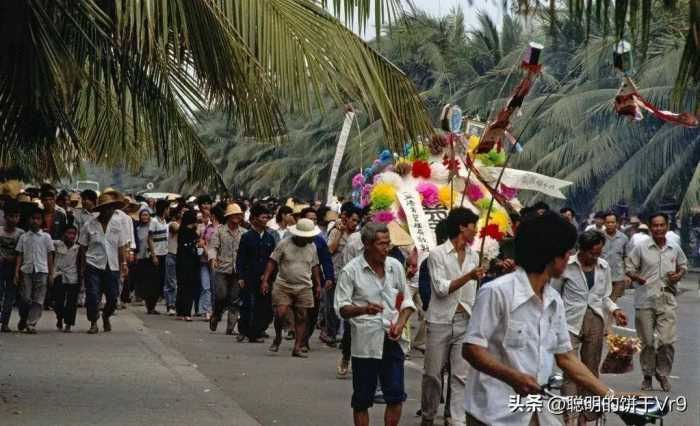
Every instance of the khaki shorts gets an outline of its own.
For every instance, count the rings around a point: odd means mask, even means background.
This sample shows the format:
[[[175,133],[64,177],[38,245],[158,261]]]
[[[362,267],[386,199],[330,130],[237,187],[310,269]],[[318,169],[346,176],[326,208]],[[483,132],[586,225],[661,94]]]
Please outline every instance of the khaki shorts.
[[[280,285],[274,285],[271,296],[273,305],[286,305],[291,307],[306,308],[314,308],[314,299],[312,289],[307,287],[296,289]]]

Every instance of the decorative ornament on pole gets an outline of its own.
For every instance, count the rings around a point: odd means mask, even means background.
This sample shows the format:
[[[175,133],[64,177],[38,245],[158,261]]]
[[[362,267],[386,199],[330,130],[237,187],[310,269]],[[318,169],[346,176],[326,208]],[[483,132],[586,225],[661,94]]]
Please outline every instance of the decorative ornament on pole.
[[[644,117],[643,111],[648,112],[661,121],[679,125],[690,128],[696,128],[700,126],[700,119],[694,114],[689,112],[675,113],[674,112],[660,109],[640,94],[631,76],[633,72],[633,53],[632,48],[629,42],[622,40],[615,45],[613,52],[613,67],[622,74],[622,83],[615,97],[614,109],[618,115],[626,117],[633,121],[641,121]]]
[[[499,112],[495,121],[488,126],[475,152],[480,153],[488,152],[495,146],[505,147],[503,138],[509,141],[511,148],[493,186],[486,186],[493,194],[486,214],[484,224],[487,228],[490,223],[494,202],[498,199],[508,210],[509,204],[497,190],[500,186],[505,172],[513,153],[520,151],[518,140],[510,135],[511,117],[522,105],[525,98],[531,89],[537,76],[541,73],[542,67],[540,60],[543,46],[535,42],[530,42],[523,56],[521,67],[526,72],[526,76],[520,82],[504,108]],[[486,238],[482,235],[479,253],[479,265],[484,260],[484,246]],[[484,177],[477,176],[481,181]],[[477,284],[480,288],[481,282]]]
[[[621,40],[615,45],[613,53],[613,65],[615,69],[625,75],[632,73],[633,69],[633,61],[632,48],[630,43],[624,40]]]

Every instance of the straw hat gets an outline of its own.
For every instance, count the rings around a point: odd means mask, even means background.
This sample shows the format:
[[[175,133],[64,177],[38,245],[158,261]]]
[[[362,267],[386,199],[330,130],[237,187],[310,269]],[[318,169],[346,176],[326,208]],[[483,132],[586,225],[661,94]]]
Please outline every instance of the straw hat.
[[[21,204],[35,204],[32,200],[31,196],[29,194],[25,193],[19,193],[17,197],[17,202]]]
[[[324,221],[326,222],[330,222],[335,221],[337,220],[339,216],[337,212],[333,210],[329,210],[325,213],[324,217]]]
[[[110,187],[108,187],[101,193],[104,194],[109,194],[116,198],[117,202],[121,205],[120,206],[116,208],[122,208],[126,207],[128,202],[120,192],[114,188]],[[98,205],[99,203],[99,197],[98,199]]]
[[[232,204],[228,204],[225,212],[224,217],[228,217],[232,215],[240,214],[244,214],[240,207],[237,203],[230,203]]]
[[[290,233],[295,236],[309,238],[317,236],[321,231],[310,219],[302,218],[297,223],[297,224],[288,228]]]
[[[118,195],[111,191],[109,192],[105,192],[101,194],[98,198],[97,205],[94,210],[100,210],[107,207],[119,208],[124,202]]]
[[[0,184],[0,196],[5,196],[13,199],[17,197],[21,190],[21,185],[19,181],[15,180],[9,180]]]
[[[413,245],[413,241],[409,233],[404,230],[398,222],[394,221],[390,221],[387,225],[389,231],[390,241],[393,246],[408,246]]]

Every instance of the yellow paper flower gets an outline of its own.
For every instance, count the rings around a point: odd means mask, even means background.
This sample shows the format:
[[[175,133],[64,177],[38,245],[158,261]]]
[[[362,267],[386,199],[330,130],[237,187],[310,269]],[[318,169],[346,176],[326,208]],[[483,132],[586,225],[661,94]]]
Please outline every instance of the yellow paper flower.
[[[460,196],[457,192],[451,191],[450,185],[444,185],[439,188],[438,197],[443,206],[451,209],[454,204],[458,204],[460,201]]]
[[[469,138],[467,147],[469,152],[473,152],[476,149],[480,142],[480,138],[478,136],[472,135]]]
[[[384,210],[389,208],[396,198],[396,190],[394,186],[385,182],[381,182],[374,185],[370,195],[372,208],[375,210]]]
[[[499,231],[503,233],[508,233],[510,229],[510,219],[508,214],[503,210],[494,210],[491,215],[489,223],[495,224],[499,226]]]

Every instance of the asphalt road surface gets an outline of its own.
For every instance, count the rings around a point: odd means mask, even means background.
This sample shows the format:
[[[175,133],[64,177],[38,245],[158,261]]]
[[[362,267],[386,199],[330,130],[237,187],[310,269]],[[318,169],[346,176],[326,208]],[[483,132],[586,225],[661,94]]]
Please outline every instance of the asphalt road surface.
[[[267,353],[269,339],[263,344],[237,343],[234,337],[223,334],[223,322],[218,333],[210,333],[205,321],[181,322],[171,317],[146,315],[142,306],[131,305],[113,320],[114,332],[91,336],[84,333],[88,326],[81,309],[75,333],[65,334],[55,330],[53,313],[45,311],[36,336],[12,333],[0,334],[0,425],[80,425],[84,424],[119,425],[330,425],[352,425],[352,414],[349,404],[352,391],[351,380],[338,380],[334,374],[340,351],[322,345],[315,336],[312,340],[312,351],[308,359],[291,358],[291,341],[284,341],[278,354]],[[685,292],[679,296],[679,336],[670,397],[686,396],[689,406],[685,413],[671,413],[666,419],[666,426],[700,426],[700,296],[696,281],[689,280],[682,284]],[[414,352],[406,365],[406,389],[408,400],[404,407],[402,425],[417,425],[421,422],[415,415],[420,406],[420,379],[423,358]],[[633,372],[623,375],[604,375],[603,380],[617,390],[637,391],[642,378],[637,363]],[[383,405],[376,405],[372,410],[372,424],[383,424]],[[621,299],[621,304],[633,318],[630,292]],[[624,425],[616,416],[607,415],[607,425]],[[655,390],[652,394],[664,397],[665,393]],[[15,328],[16,312],[12,324]]]

